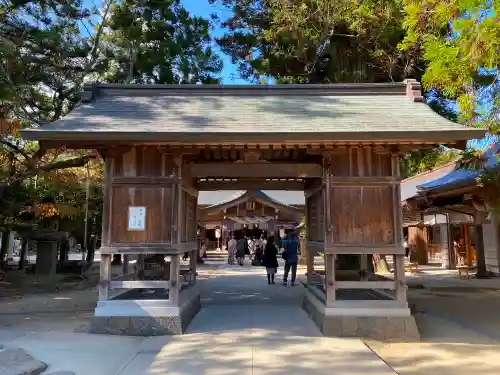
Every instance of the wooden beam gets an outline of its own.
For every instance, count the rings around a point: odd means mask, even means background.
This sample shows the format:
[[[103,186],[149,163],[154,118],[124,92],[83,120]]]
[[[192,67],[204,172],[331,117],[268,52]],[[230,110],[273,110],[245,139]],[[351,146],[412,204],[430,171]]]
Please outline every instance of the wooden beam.
[[[408,305],[406,301],[390,300],[336,300],[332,305],[327,307],[336,308],[348,308],[367,309],[368,314],[371,310],[373,316],[373,309],[386,308],[408,308]]]
[[[176,254],[180,254],[197,249],[197,242],[186,242],[179,244],[157,243],[113,243],[108,247],[100,247],[100,254],[163,254],[167,255]]]
[[[387,176],[389,177],[362,177],[340,176],[331,176],[330,178],[332,186],[353,187],[359,187],[382,186],[386,185],[388,186],[398,184],[400,183],[400,179],[397,177]]]
[[[324,243],[325,242],[319,241],[307,241],[307,249],[311,251],[314,251],[314,253],[323,252],[324,248],[325,248]]]
[[[166,280],[120,280],[122,281],[117,280],[113,280],[109,282],[109,284],[111,289],[134,289],[158,288],[169,289],[169,282]]]
[[[190,177],[197,178],[316,178],[322,176],[322,166],[318,164],[290,163],[197,163],[186,166],[187,173]]]
[[[384,289],[395,290],[397,282],[393,281],[338,281],[335,283],[336,289]]]
[[[170,186],[175,183],[178,183],[178,178],[174,176],[171,177],[167,176],[163,177],[145,176],[117,176],[112,178],[112,182],[113,186],[143,187],[148,186],[158,187],[163,186]]]
[[[250,179],[240,179],[236,180],[211,180],[199,181],[197,184],[197,189],[202,191],[223,190],[291,190],[302,191],[304,188],[304,183],[299,180],[280,180]]]
[[[405,249],[394,244],[389,246],[381,245],[376,245],[372,246],[363,244],[356,245],[354,244],[350,245],[335,244],[325,247],[325,254],[370,254],[393,255],[398,255],[405,254]]]

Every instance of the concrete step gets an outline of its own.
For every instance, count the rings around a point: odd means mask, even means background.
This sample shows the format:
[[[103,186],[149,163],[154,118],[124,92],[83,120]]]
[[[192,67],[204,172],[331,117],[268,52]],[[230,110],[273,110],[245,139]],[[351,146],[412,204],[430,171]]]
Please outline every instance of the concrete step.
[[[207,251],[207,256],[206,260],[213,261],[217,261],[226,262],[228,257],[228,255],[227,251],[218,251],[210,250],[212,251]]]

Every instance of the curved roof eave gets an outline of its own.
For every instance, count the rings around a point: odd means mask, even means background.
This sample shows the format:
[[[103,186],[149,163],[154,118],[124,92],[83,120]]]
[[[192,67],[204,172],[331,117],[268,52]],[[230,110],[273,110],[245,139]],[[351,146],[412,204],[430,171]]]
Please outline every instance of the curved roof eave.
[[[202,208],[201,210],[205,211],[221,209],[231,207],[238,204],[243,202],[252,197],[259,201],[269,203],[272,205],[281,207],[290,210],[295,211],[299,211],[296,207],[280,202],[272,198],[261,190],[258,190],[254,192],[245,191],[243,194],[228,201],[215,204]]]

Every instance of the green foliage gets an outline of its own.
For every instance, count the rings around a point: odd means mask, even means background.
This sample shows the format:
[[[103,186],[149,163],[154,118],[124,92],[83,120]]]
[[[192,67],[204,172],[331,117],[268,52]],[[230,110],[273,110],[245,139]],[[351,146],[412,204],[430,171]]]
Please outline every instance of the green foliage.
[[[500,217],[500,165],[497,165],[492,168],[489,168],[483,171],[477,179],[477,184],[481,189],[481,196],[487,204],[488,210],[492,212],[495,216]]]
[[[460,122],[468,125],[486,128],[491,135],[500,135],[500,1],[496,0],[406,0],[405,4],[407,36],[400,46],[403,50],[418,48],[423,50],[427,68],[422,78],[424,87],[437,89],[443,92],[447,97],[456,98]],[[494,213],[500,214],[500,189],[499,166],[484,171],[485,160],[482,153],[476,150],[469,150],[463,153],[462,167],[468,169],[481,170],[481,174],[477,181],[484,199]]]
[[[243,77],[257,82],[264,77],[272,77],[279,83],[314,83],[402,81],[407,76],[419,77],[421,59],[417,51],[400,51],[397,47],[404,37],[403,19],[405,15],[401,1],[395,0],[381,2],[368,0],[354,1],[305,0],[299,2],[284,0],[210,0],[222,4],[232,10],[232,16],[221,24],[228,29],[224,36],[217,40],[224,52],[231,56]]]
[[[427,88],[437,88],[450,97],[456,98],[459,109],[461,123],[477,126],[487,126],[493,135],[499,131],[498,119],[500,85],[498,79],[500,59],[500,2],[488,0],[465,1],[461,0],[405,0],[405,24],[407,34],[400,46],[404,51],[419,48],[423,50],[427,68],[422,78],[423,85]],[[479,113],[478,109],[487,105],[486,113]]]
[[[5,0],[0,3],[0,104],[9,117],[22,120],[24,125],[41,124],[53,121],[70,111],[78,99],[85,76],[89,73],[103,68],[96,54],[92,55],[95,43],[91,36],[82,36],[78,30],[81,25],[89,24],[95,12],[82,7],[82,0],[21,1]]]
[[[180,83],[217,83],[222,64],[220,59],[211,49],[210,21],[199,17],[193,17],[182,7],[179,0],[122,0],[112,5],[109,19],[106,23],[107,30],[105,39],[108,44],[110,68],[103,76],[104,80],[109,82],[148,83],[152,84],[163,83],[173,84]]]
[[[114,82],[161,83],[216,83],[222,67],[219,57],[213,54],[210,44],[210,21],[190,15],[180,4],[179,0],[160,1],[130,0],[104,0],[100,8],[86,8],[84,0],[2,0],[0,4],[0,120],[3,124],[7,121],[19,127],[40,126],[57,120],[72,110],[79,99],[84,82],[98,79]],[[80,224],[85,210],[85,168],[78,168],[95,159],[95,155],[84,152],[48,149],[35,142],[24,142],[14,131],[0,133],[0,228],[8,228],[27,220],[33,222],[49,217],[72,219]],[[91,187],[93,198],[89,207],[90,221],[97,231],[100,227],[102,184],[96,176]],[[50,200],[50,205],[38,203]]]
[[[461,152],[454,150],[439,148],[429,150],[419,149],[412,150],[404,155],[402,159],[402,178],[407,178],[420,173],[431,170],[437,167],[456,161],[461,157]]]

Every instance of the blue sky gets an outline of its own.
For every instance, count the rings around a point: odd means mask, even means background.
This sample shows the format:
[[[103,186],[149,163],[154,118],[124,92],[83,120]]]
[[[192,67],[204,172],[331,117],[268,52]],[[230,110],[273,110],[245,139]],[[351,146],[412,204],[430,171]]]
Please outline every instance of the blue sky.
[[[221,20],[225,20],[231,15],[231,11],[219,4],[211,4],[206,0],[181,0],[181,2],[186,9],[193,15],[209,18],[212,13],[218,14]],[[221,52],[219,48],[215,47],[223,60],[224,68],[222,74],[222,83],[227,84],[246,84],[247,82],[240,78],[235,65],[231,63],[231,58]],[[215,37],[223,36],[224,30],[219,28],[212,31],[212,35]]]
[[[181,0],[181,4],[194,16],[200,16],[209,19],[211,14],[215,13],[218,14],[221,20],[225,20],[230,17],[231,11],[219,4],[210,4],[208,0]],[[249,84],[245,80],[241,79],[237,71],[237,66],[231,63],[231,58],[221,52],[214,40],[213,46],[222,59],[224,66],[222,73],[221,72],[222,83],[227,84]],[[100,4],[100,0],[83,0],[85,8]],[[220,28],[211,31],[213,37],[223,36],[224,30]]]

